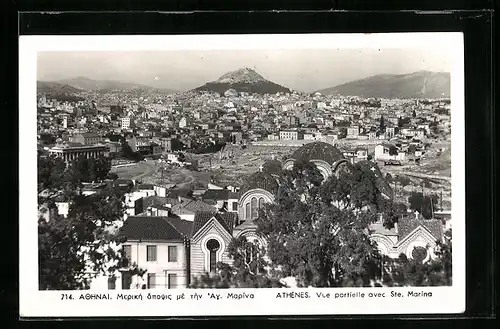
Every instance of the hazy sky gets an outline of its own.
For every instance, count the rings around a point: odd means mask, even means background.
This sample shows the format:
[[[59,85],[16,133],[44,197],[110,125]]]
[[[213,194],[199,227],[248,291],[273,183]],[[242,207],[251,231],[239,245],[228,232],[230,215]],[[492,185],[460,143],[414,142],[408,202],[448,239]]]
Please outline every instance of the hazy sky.
[[[52,81],[80,76],[84,76],[93,79],[119,80],[178,90],[188,90],[217,79],[226,72],[245,67],[251,67],[268,80],[296,90],[309,92],[378,74],[403,74],[422,70],[451,72],[451,54],[439,49],[431,49],[415,48],[374,50],[370,49],[280,50],[246,50],[230,51],[226,50],[202,51],[82,52],[39,52],[37,69],[38,80]]]

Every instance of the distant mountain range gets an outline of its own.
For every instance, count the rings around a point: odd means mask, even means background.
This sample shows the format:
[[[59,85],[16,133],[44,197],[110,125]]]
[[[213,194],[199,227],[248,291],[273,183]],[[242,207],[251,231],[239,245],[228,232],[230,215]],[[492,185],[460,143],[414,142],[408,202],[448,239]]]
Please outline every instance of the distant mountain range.
[[[38,83],[44,83],[66,85],[80,90],[80,91],[103,90],[124,90],[128,91],[135,90],[160,90],[167,93],[173,93],[178,92],[173,90],[164,88],[159,88],[141,84],[132,83],[110,80],[95,80],[80,76],[81,77],[77,77],[69,79],[65,79],[53,82],[43,82],[39,81]]]
[[[77,93],[82,91],[82,90],[74,87],[67,84],[57,83],[55,82],[37,81],[37,91],[38,93],[49,94],[72,94]]]
[[[398,75],[383,74],[373,76],[363,79],[357,80],[333,87],[320,90],[317,91],[325,95],[337,95],[382,98],[450,98],[450,74],[445,72],[441,72],[419,71],[414,73]]]
[[[279,92],[284,93],[288,93],[293,92],[289,89],[266,79],[252,69],[247,67],[223,74],[218,80],[207,83],[194,89],[196,91],[209,91],[216,92],[223,95],[227,90],[232,89],[238,92],[246,92],[260,94],[275,94]]]

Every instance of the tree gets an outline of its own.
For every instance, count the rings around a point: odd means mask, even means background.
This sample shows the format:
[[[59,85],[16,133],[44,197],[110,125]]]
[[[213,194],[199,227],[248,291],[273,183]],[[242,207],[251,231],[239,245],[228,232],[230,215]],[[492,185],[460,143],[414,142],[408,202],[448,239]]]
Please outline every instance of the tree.
[[[413,154],[415,153],[417,149],[416,145],[413,144],[409,146],[408,149],[408,153]]]
[[[116,231],[123,219],[124,208],[123,194],[113,188],[108,188],[99,193],[88,196],[81,195],[82,181],[89,175],[87,162],[77,158],[68,168],[60,158],[49,157],[45,159],[39,157],[38,170],[39,210],[40,214],[38,223],[39,265],[39,287],[43,290],[49,289],[54,290],[83,289],[88,287],[92,278],[100,273],[112,272],[123,264],[125,257],[117,247],[123,240]],[[56,201],[69,203],[69,214],[65,217],[57,214]],[[105,167],[100,171],[95,169],[96,178],[107,174]],[[45,216],[47,211],[51,216]]]
[[[381,132],[385,132],[386,127],[385,122],[384,116],[382,115],[380,119],[380,123],[379,127]]]
[[[396,156],[394,155],[398,155],[398,150],[396,146],[392,145],[389,148],[389,155]]]
[[[268,271],[268,262],[264,259],[265,251],[264,247],[255,241],[249,241],[244,237],[240,237],[232,240],[228,247],[228,252],[233,261],[232,265],[220,262],[217,265],[218,272],[214,274],[207,273],[199,277],[196,277],[190,286],[192,288],[272,288],[284,286],[277,278],[272,277]]]
[[[417,115],[416,114],[415,108],[412,112],[412,117],[415,118],[416,118]]]
[[[282,183],[276,196],[275,203],[266,205],[256,221],[258,228],[257,232],[263,236],[268,243],[268,253],[273,266],[281,269],[282,275],[295,277],[299,286],[308,287],[369,286],[376,276],[380,262],[378,252],[375,243],[371,241],[367,228],[378,218],[377,213],[385,211],[371,171],[367,172],[354,168],[352,173],[344,173],[338,178],[333,176],[323,183],[321,175],[316,167],[309,163],[296,163],[292,170],[285,171]]]
[[[401,128],[403,127],[403,120],[401,116],[398,118],[398,127]]]
[[[424,218],[429,219],[433,217],[433,211],[438,203],[438,197],[435,195],[428,195],[424,196],[421,192],[412,192],[408,200],[410,205],[410,209],[420,212]]]
[[[48,145],[54,144],[56,141],[56,137],[54,135],[45,133],[41,133],[43,134],[40,134],[40,140],[41,140],[43,144]]]
[[[123,141],[122,144],[122,156],[125,158],[135,161],[139,161],[143,159],[144,158],[139,152],[135,152],[133,151],[128,143],[129,142]]]

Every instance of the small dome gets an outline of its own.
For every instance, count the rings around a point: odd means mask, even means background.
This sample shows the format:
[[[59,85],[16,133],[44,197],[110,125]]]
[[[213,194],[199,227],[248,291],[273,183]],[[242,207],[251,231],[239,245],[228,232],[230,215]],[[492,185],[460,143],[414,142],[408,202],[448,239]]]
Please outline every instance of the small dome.
[[[330,144],[323,142],[313,142],[305,145],[301,147],[293,153],[292,158],[296,161],[322,160],[328,163],[328,164],[332,164],[340,160],[345,159],[341,152],[334,146]]]
[[[224,96],[227,97],[236,97],[238,96],[238,92],[236,90],[232,89],[228,89],[228,90],[224,92]]]
[[[255,189],[262,189],[267,191],[273,194],[276,194],[278,190],[278,183],[276,179],[268,173],[262,172],[257,172],[247,177],[244,182],[239,191],[240,196],[250,190]]]
[[[273,159],[265,162],[262,167],[262,172],[267,174],[274,175],[280,175],[282,171],[282,164],[280,161],[276,160]]]

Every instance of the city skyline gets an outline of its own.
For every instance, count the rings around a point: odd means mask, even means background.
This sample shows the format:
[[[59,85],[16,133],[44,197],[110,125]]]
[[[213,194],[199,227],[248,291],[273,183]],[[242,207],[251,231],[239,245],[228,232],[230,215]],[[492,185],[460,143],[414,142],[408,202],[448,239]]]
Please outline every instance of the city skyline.
[[[189,90],[200,86],[207,82],[216,80],[225,73],[245,67],[252,68],[268,80],[299,91],[310,92],[381,74],[407,74],[420,71],[451,72],[451,54],[440,49],[400,48],[398,49],[325,49],[295,50],[232,50],[188,51],[130,51],[120,52],[98,51],[86,52],[82,51],[38,52],[37,79],[43,81],[57,81],[81,76],[96,80],[109,80],[140,84],[179,91]]]

